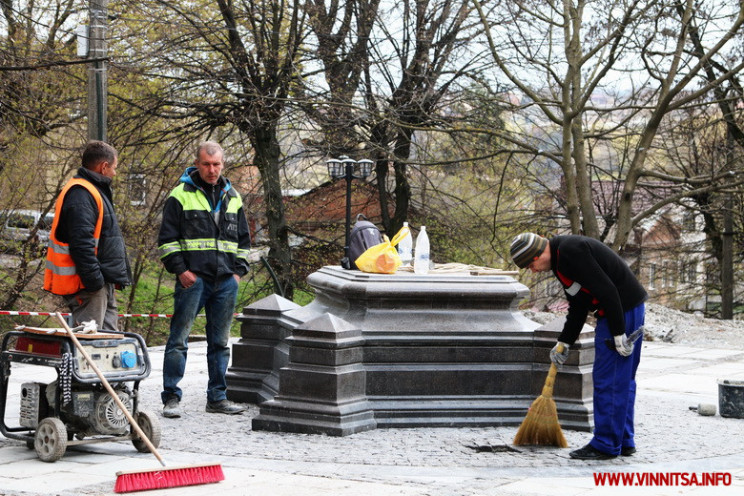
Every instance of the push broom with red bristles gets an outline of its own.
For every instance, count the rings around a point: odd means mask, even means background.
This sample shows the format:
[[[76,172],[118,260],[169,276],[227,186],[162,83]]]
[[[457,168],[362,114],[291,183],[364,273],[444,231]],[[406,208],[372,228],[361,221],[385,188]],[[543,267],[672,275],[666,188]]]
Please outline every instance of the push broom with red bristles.
[[[544,445],[564,448],[568,445],[558,420],[557,408],[553,396],[554,383],[557,372],[557,366],[552,363],[541,394],[532,404],[513,441],[515,445]],[[562,352],[562,345],[557,352]]]
[[[121,493],[214,483],[224,480],[224,475],[220,464],[205,464],[175,467],[167,467],[162,457],[123,403],[100,370],[84,348],[66,322],[61,313],[55,314],[78,350],[126,417],[132,428],[158,460],[164,468],[135,471],[118,471],[114,492]]]
[[[224,480],[224,475],[220,465],[195,465],[186,467],[174,467],[137,471],[123,471],[117,472],[117,480],[115,485],[114,492],[121,493],[177,487],[214,483]]]

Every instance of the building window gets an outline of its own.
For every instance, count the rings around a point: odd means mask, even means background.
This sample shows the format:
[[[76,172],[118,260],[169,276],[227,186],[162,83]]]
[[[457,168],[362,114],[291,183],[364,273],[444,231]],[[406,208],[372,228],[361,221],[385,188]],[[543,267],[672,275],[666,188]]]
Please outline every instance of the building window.
[[[656,277],[656,270],[657,268],[655,263],[651,263],[649,267],[649,272],[648,281],[649,289],[655,289]]]
[[[670,288],[674,286],[674,277],[673,272],[671,269],[671,265],[668,261],[664,261],[662,268],[662,288]]]
[[[685,284],[694,284],[697,279],[697,261],[695,260],[686,262],[682,262],[680,268],[680,272],[679,277],[680,283]]]
[[[137,173],[133,173],[128,175],[127,183],[127,187],[129,195],[130,204],[134,206],[142,206],[146,204],[146,178],[145,174]]]
[[[669,283],[671,288],[676,288],[678,280],[679,264],[675,262],[670,263],[668,268],[669,270]]]
[[[683,216],[682,225],[684,230],[690,232],[697,232],[695,218],[695,212],[685,212]]]
[[[693,260],[686,265],[685,275],[686,281],[690,284],[694,284],[697,280],[697,260]]]

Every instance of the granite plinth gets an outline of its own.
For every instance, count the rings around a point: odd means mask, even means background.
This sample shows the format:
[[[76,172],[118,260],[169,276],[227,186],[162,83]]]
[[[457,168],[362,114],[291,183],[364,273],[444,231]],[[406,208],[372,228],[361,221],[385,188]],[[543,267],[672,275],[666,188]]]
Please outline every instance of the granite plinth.
[[[375,427],[520,425],[532,401],[540,394],[549,366],[549,352],[561,330],[561,321],[542,326],[524,317],[517,307],[529,290],[509,275],[475,275],[453,272],[419,275],[403,272],[387,275],[344,270],[339,267],[325,267],[307,278],[317,297],[305,307],[290,306],[275,295],[246,308],[242,316],[242,339],[233,346],[233,364],[228,374],[229,398],[260,403],[260,414],[254,419],[253,428],[343,435]],[[557,377],[554,395],[564,429],[591,430],[591,365],[593,361],[592,330],[587,329],[573,348],[570,358]],[[354,333],[353,346],[348,346],[348,332]],[[331,326],[327,316],[334,316]]]

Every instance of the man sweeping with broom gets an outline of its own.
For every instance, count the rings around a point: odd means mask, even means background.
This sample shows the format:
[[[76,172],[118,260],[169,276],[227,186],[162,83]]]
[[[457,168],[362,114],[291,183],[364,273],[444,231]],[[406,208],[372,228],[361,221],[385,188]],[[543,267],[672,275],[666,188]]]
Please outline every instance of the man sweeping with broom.
[[[634,438],[634,407],[636,392],[635,374],[640,360],[641,345],[635,346],[634,339],[628,337],[644,325],[646,292],[623,259],[605,244],[593,238],[575,235],[553,237],[549,240],[533,233],[522,233],[513,240],[510,250],[513,261],[519,268],[528,268],[534,272],[552,271],[562,285],[569,305],[566,321],[556,344],[549,354],[553,363],[559,367],[567,360],[570,348],[576,341],[591,310],[597,318],[595,333],[595,357],[592,374],[594,389],[594,436],[587,445],[569,453],[573,459],[600,460],[632,455],[636,450]]]

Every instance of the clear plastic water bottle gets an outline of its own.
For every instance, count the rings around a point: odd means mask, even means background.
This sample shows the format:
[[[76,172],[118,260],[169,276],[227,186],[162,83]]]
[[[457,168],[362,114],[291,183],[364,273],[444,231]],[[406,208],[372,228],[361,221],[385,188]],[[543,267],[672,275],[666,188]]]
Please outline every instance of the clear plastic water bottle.
[[[402,262],[401,266],[406,267],[411,265],[412,260],[413,240],[410,231],[399,241],[397,245],[397,249]],[[404,222],[403,225],[406,229],[408,226],[408,222]]]
[[[417,274],[426,274],[429,272],[430,256],[430,245],[425,226],[421,226],[419,234],[416,239],[414,265],[414,272]]]

